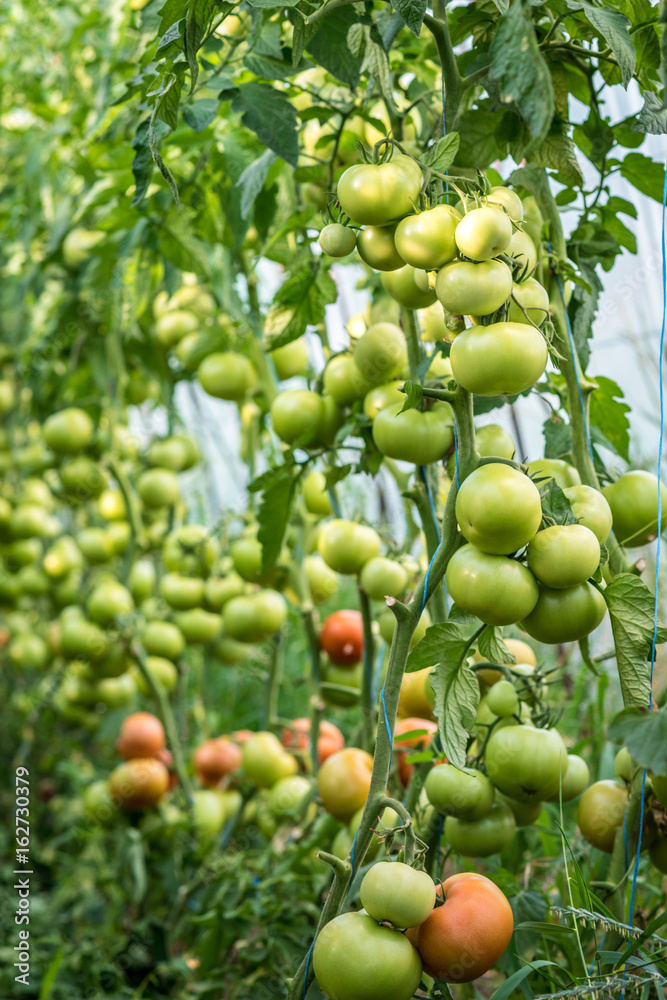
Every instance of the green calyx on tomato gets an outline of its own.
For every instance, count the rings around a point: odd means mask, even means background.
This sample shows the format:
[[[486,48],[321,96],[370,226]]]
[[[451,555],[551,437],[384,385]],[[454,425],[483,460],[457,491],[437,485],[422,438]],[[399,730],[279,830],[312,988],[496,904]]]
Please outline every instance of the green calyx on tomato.
[[[522,323],[499,322],[484,326],[473,326],[460,333],[453,342],[450,354],[454,378],[467,391],[483,396],[510,395],[521,393],[533,386],[543,374],[548,360],[548,351],[546,341],[540,332],[530,325]]]
[[[453,443],[453,418],[449,404],[437,401],[430,409],[422,411],[412,408],[401,413],[402,403],[388,405],[378,413],[373,422],[373,439],[379,451],[385,456],[422,465],[434,463],[442,459]]]
[[[388,162],[380,164],[359,164],[349,167],[340,178],[337,189],[338,199],[342,210],[358,224],[373,226],[384,226],[411,213],[420,193],[422,180],[421,168],[415,161],[401,154],[396,154]]]

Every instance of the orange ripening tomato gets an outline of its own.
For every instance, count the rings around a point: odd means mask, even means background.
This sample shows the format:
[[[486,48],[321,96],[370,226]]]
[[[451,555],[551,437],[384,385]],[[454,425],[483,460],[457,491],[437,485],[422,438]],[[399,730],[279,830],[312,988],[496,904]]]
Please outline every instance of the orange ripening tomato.
[[[122,724],[116,747],[119,754],[126,760],[153,756],[165,747],[165,734],[162,724],[158,718],[150,713],[144,712],[138,712],[126,717]]]
[[[329,615],[323,624],[320,634],[320,646],[327,654],[332,663],[341,666],[351,666],[359,662],[363,654],[363,626],[361,612],[354,610],[340,610]]]
[[[410,755],[410,751],[421,748],[425,749],[429,744],[433,736],[437,731],[437,724],[433,721],[426,719],[414,717],[397,719],[394,734],[394,739],[404,733],[415,731],[424,731],[423,735],[410,738],[404,741],[395,742],[394,747],[397,758],[397,765],[399,778],[404,786],[408,784],[414,770],[414,765],[406,762],[406,757]]]
[[[345,742],[342,732],[335,725],[325,720],[320,720],[317,745],[318,749],[318,761],[320,765],[334,753],[344,748]],[[291,727],[284,728],[281,735],[281,741],[286,748],[292,751],[296,749],[306,752],[310,747],[310,736],[311,720],[307,718],[294,719]]]
[[[199,782],[206,787],[213,788],[225,777],[229,774],[241,768],[242,754],[240,747],[229,739],[218,738],[208,740],[201,744],[195,751],[193,757],[193,768]]]
[[[506,897],[496,885],[484,876],[473,873],[463,873],[449,877],[441,886],[445,901],[441,906],[437,906],[423,923],[407,931],[407,935],[420,954],[425,972],[440,981],[451,983],[465,983],[477,979],[492,967],[505,951],[511,939],[514,926],[512,910]]]

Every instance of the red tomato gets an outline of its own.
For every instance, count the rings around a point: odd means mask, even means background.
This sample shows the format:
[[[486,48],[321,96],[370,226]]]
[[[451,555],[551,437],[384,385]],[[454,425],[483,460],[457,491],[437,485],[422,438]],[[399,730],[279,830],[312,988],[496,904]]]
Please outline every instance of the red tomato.
[[[321,720],[319,726],[317,762],[321,765],[331,755],[344,747],[345,741],[342,733],[335,725],[325,720]],[[292,721],[292,727],[283,729],[281,736],[281,741],[285,747],[291,750],[298,749],[306,752],[310,747],[310,732],[311,722],[310,718],[299,718]]]
[[[122,724],[116,747],[120,755],[126,760],[143,757],[152,757],[165,747],[165,734],[161,721],[155,716],[146,712],[139,712],[126,717]]]
[[[242,753],[240,747],[229,739],[219,738],[207,740],[195,750],[193,757],[193,767],[198,780],[203,786],[211,788],[217,786],[222,779],[232,772],[240,769],[242,758]]]
[[[463,873],[449,877],[441,886],[445,901],[443,905],[437,906],[423,923],[407,931],[407,935],[420,954],[425,971],[439,981],[458,983],[469,982],[484,974],[497,961],[507,948],[513,933],[513,916],[510,904],[500,889],[484,876],[473,873]]]
[[[327,654],[333,663],[343,666],[350,666],[359,662],[362,658],[364,645],[363,636],[363,626],[361,613],[354,610],[342,610],[333,613],[325,620],[320,633],[320,646]]]

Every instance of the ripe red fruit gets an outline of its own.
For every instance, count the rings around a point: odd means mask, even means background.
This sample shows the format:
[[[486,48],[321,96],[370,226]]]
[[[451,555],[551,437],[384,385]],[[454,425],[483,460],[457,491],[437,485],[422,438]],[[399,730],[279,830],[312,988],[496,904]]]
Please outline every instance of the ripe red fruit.
[[[161,721],[155,716],[146,712],[138,712],[129,716],[123,721],[116,745],[117,751],[124,759],[145,758],[154,756],[165,747],[165,734]]]
[[[359,662],[363,654],[364,643],[363,636],[363,625],[361,613],[355,610],[340,610],[329,615],[323,624],[320,634],[320,646],[327,654],[332,663],[341,666],[350,666]]]
[[[207,740],[196,749],[193,756],[193,767],[198,780],[205,787],[212,788],[219,784],[222,779],[232,772],[240,769],[242,758],[242,752],[239,746],[230,739],[220,738]]]

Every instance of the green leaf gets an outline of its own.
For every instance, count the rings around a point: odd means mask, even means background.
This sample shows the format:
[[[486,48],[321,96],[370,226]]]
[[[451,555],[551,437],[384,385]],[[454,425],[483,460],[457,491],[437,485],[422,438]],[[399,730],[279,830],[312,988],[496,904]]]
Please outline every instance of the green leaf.
[[[602,119],[596,110],[591,108],[587,120],[574,127],[573,138],[577,146],[592,163],[599,166],[613,147],[615,143],[614,131],[606,120]]]
[[[344,7],[325,17],[319,22],[320,28],[305,46],[311,54],[325,69],[352,89],[356,88],[359,83],[361,67],[361,59],[353,55],[348,47],[347,36],[349,28],[358,21],[358,16],[349,7]]]
[[[516,658],[510,652],[502,640],[502,630],[488,625],[479,636],[477,644],[480,655],[490,662],[504,664],[516,662]]]
[[[449,762],[460,768],[465,768],[468,738],[476,719],[476,712],[480,697],[479,684],[475,674],[464,661],[467,646],[465,642],[451,639],[441,652],[441,659],[431,677],[431,683],[435,694],[434,713],[436,717],[443,752]]]
[[[519,969],[506,979],[504,983],[492,994],[490,1000],[507,1000],[518,986],[534,971],[547,966],[557,966],[556,962],[545,960],[536,960]]]
[[[162,37],[174,23],[182,19],[186,13],[188,4],[188,0],[167,0],[160,10],[160,21],[157,34]]]
[[[544,457],[548,459],[556,458],[557,459],[571,452],[572,442],[571,426],[556,414],[552,414],[543,424],[543,433],[545,444]]]
[[[596,7],[591,3],[579,0],[567,0],[567,5],[570,9],[583,11],[590,23],[607,43],[617,60],[621,73],[623,85],[626,89],[634,73],[636,61],[636,52],[628,30],[631,25],[630,20],[621,12],[601,5]]]
[[[183,118],[188,125],[197,133],[204,131],[216,118],[219,106],[219,102],[213,98],[203,98],[183,108]]]
[[[577,520],[573,514],[570,502],[562,489],[554,479],[549,479],[539,487],[543,518],[560,525],[576,524]]]
[[[219,4],[218,0],[188,0],[184,34],[184,50],[191,74],[190,93],[194,91],[197,82],[199,70],[197,55],[209,29],[213,16],[221,12],[226,13],[232,9],[233,4]]]
[[[550,72],[538,45],[532,20],[521,0],[517,0],[499,20],[489,51],[491,59],[488,79],[490,87],[502,105],[511,107],[525,120],[533,140],[529,148],[536,148],[547,138],[554,113],[554,95]]]
[[[325,306],[335,301],[337,294],[336,285],[328,273],[321,269],[319,262],[313,262],[303,266],[286,280],[276,294],[265,324],[265,350],[271,350],[289,343],[301,336],[309,325],[316,325],[324,321],[325,313]]]
[[[451,132],[440,138],[437,142],[427,149],[420,161],[425,165],[440,172],[444,172],[453,164],[459,150],[460,136],[458,132]]]
[[[561,182],[576,186],[583,185],[583,176],[576,155],[574,143],[567,133],[568,127],[559,123],[554,125],[545,139],[538,148],[534,149],[529,158],[531,162],[539,166],[550,168],[559,172]]]
[[[654,597],[641,579],[633,574],[625,573],[614,577],[603,593],[609,611],[623,700],[626,707],[634,705],[642,707],[648,705],[650,694],[650,669],[649,664],[654,632]],[[667,639],[667,630],[659,621],[657,643],[664,643]]]
[[[658,202],[662,203],[665,172],[663,165],[654,161],[640,153],[633,152],[627,154],[621,164],[620,171],[621,175],[632,184],[637,190]]]
[[[293,166],[297,164],[299,152],[296,111],[286,96],[269,85],[255,82],[249,82],[241,85],[232,100],[232,109],[241,114],[243,124],[255,133],[262,143]]]
[[[625,403],[620,401],[625,398],[622,389],[611,379],[601,376],[596,376],[595,381],[599,387],[590,395],[590,424],[598,428],[619,456],[629,462],[630,424],[627,414],[631,412],[631,407]]]
[[[455,161],[458,166],[472,169],[488,167],[498,156],[498,145],[495,135],[495,131],[498,125],[498,112],[478,108],[462,113],[457,122],[459,137],[459,147]]]
[[[244,219],[249,216],[255,201],[264,186],[271,168],[276,161],[276,155],[271,150],[267,150],[244,170],[236,185],[241,189],[241,215]]]
[[[505,14],[509,7],[509,0],[493,0],[493,1],[501,14]]]
[[[325,485],[327,490],[331,490],[336,484],[346,478],[351,473],[353,466],[350,464],[339,466],[334,466],[325,470]]]
[[[400,413],[402,413],[419,405],[423,398],[423,390],[421,385],[417,382],[409,380],[404,383],[404,390],[407,395]]]
[[[523,890],[509,899],[514,918],[517,947],[520,953],[524,952],[526,948],[537,943],[538,937],[535,933],[528,931],[526,924],[546,922],[547,914],[547,903],[543,894],[535,890]]]
[[[51,960],[43,975],[38,1000],[48,1000],[58,972],[64,956],[64,946],[61,946]]]
[[[393,102],[392,81],[387,53],[384,51],[378,31],[371,28],[365,48],[365,53],[360,72],[364,73],[374,81],[384,99]]]
[[[150,146],[149,137],[150,122],[148,119],[140,123],[132,140],[131,145],[135,152],[132,164],[132,170],[135,180],[135,190],[132,201],[132,207],[139,205],[143,199],[149,186],[154,164]],[[155,129],[156,140],[160,141],[170,130],[161,122],[156,122]]]
[[[434,666],[442,658],[444,649],[454,648],[464,652],[471,635],[474,629],[466,628],[457,623],[449,621],[444,623],[438,623],[429,627],[422,638],[411,650],[406,665],[406,673],[414,672],[425,668]]]
[[[664,709],[656,713],[634,706],[625,709],[611,721],[607,729],[607,737],[614,742],[624,744],[628,749],[632,757],[641,767],[661,776],[667,775],[667,715]]]
[[[632,125],[632,131],[650,134],[663,134],[667,133],[667,109],[657,95],[645,90],[644,95],[644,105]]]
[[[391,5],[396,12],[400,15],[407,26],[417,37],[419,37],[423,20],[428,4],[428,0],[391,0]]]
[[[275,565],[281,550],[286,529],[289,522],[296,484],[300,476],[300,472],[296,466],[286,464],[274,470],[280,474],[274,476],[263,488],[258,513],[258,525],[257,538],[262,547],[262,569],[266,571]]]

